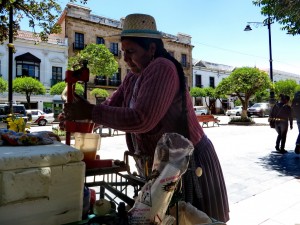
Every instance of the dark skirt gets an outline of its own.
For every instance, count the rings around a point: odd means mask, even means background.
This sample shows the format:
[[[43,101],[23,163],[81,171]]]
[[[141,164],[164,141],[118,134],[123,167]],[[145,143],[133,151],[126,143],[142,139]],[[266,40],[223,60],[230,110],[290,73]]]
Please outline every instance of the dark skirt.
[[[182,188],[184,197],[186,202],[189,202],[200,210],[204,212],[209,216],[220,221],[225,222],[229,221],[229,206],[225,182],[219,160],[213,145],[209,139],[205,135],[200,142],[196,145],[194,151],[193,156],[190,162],[190,167],[187,172],[183,176],[183,184]],[[195,168],[201,167],[203,172],[201,176],[197,177],[195,173]]]

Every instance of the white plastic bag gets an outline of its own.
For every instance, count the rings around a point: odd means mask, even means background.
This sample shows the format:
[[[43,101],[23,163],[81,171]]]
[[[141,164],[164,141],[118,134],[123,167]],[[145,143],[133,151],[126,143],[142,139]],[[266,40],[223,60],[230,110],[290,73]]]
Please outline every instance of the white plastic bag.
[[[209,216],[205,213],[199,210],[193,206],[189,203],[183,202],[185,201],[182,201],[178,202],[178,210],[179,216],[178,214],[179,222],[178,224],[187,225],[199,225],[209,224],[213,222]],[[176,218],[176,206],[175,206],[170,209],[170,215]]]
[[[154,157],[154,162],[152,168],[152,175],[156,175],[144,185],[137,198],[133,207],[129,211],[129,220],[131,225],[148,225],[151,223],[163,224],[164,217],[172,197],[177,184],[181,177],[186,171],[188,167],[189,157],[193,151],[193,145],[189,140],[178,134],[174,133],[167,133],[162,136],[157,145]],[[166,219],[164,224],[168,224]]]

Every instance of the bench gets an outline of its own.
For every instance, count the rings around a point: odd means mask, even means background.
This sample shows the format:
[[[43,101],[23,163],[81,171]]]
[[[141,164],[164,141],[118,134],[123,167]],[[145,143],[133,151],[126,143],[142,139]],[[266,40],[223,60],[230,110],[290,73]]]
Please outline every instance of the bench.
[[[219,124],[220,120],[216,117],[215,117],[212,115],[197,115],[198,122],[202,122],[203,123],[202,126],[203,127],[205,123],[208,128],[208,122],[213,122],[213,127],[216,123],[219,127]]]

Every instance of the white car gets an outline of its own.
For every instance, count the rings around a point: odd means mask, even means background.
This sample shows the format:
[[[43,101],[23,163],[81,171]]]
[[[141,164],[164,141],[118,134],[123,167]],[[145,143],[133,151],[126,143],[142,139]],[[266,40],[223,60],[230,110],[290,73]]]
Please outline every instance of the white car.
[[[36,109],[32,109],[30,110],[25,110],[27,111],[27,115],[29,118],[32,117],[31,123],[34,124],[38,124],[40,126],[44,126],[48,123],[52,123],[55,119],[54,117],[54,113],[46,113],[40,110]]]
[[[197,116],[198,115],[205,115],[209,112],[208,111],[207,107],[203,106],[194,106],[194,110]]]
[[[242,112],[242,106],[235,106],[235,107],[231,109],[226,111],[226,115],[229,116],[233,115],[236,116],[241,116]]]

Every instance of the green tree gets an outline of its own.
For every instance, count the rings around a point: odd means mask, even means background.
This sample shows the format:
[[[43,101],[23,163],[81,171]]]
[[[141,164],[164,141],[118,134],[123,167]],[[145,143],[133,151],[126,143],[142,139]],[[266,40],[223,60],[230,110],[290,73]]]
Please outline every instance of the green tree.
[[[247,110],[249,101],[251,97],[255,95],[255,93],[262,91],[269,88],[272,88],[272,84],[269,77],[267,73],[256,68],[244,67],[235,69],[227,78],[225,78],[221,81],[216,88],[217,93],[225,94],[229,95],[234,94],[239,98],[242,104],[243,108],[241,118],[243,119],[247,118]]]
[[[107,98],[109,95],[108,91],[104,89],[99,88],[95,88],[89,93],[92,95],[96,98],[98,97],[103,98]]]
[[[50,94],[53,95],[61,95],[65,89],[66,87],[66,82],[62,81],[63,82],[59,82],[51,87],[50,90]],[[77,83],[76,84],[75,89],[75,93],[77,93],[79,95],[83,95],[84,91],[84,89],[81,84]]]
[[[275,89],[275,94],[277,97],[278,99],[279,95],[279,94],[283,94],[288,95],[291,97],[291,101],[292,100],[295,93],[299,87],[299,86],[296,81],[291,79],[286,79],[288,80],[281,80],[277,81],[274,85]]]
[[[221,102],[221,98],[225,96],[221,93],[217,92],[215,88],[210,87],[206,87],[204,88],[203,88],[205,95],[205,100],[207,107],[208,105],[209,110],[209,114],[211,114],[212,109],[214,108],[217,100],[220,100]]]
[[[46,93],[46,89],[40,81],[31,77],[23,77],[19,78],[16,78],[13,82],[13,92],[24,94],[25,94],[27,103],[29,108],[31,108],[30,103],[30,98],[32,94],[38,95],[42,95]]]
[[[108,91],[104,89],[98,88],[93,89],[90,93],[90,94],[94,96],[96,100],[96,104],[99,104],[106,100],[106,99],[109,95]]]
[[[254,5],[261,7],[261,14],[268,16],[270,16],[271,20],[275,20],[280,24],[282,25],[282,29],[287,31],[288,35],[289,34],[295,35],[300,34],[300,1],[290,0],[254,0],[256,1],[252,1]],[[267,18],[265,22],[267,23]]]
[[[2,93],[8,90],[8,85],[6,80],[4,80],[1,76],[0,78],[0,93]]]
[[[190,90],[190,95],[195,98],[200,97],[205,97],[206,94],[204,90],[202,89],[204,88],[196,87],[192,87]]]
[[[90,70],[91,75],[98,75],[110,77],[115,73],[118,71],[118,64],[113,54],[107,49],[105,45],[101,44],[95,44],[91,43],[93,44],[89,44],[75,56],[69,58],[68,65],[68,69],[72,69],[75,70],[81,68],[83,64],[83,62],[87,61],[89,65],[87,65]]]
[[[9,13],[11,6],[12,8],[14,17],[13,26],[13,37],[17,36],[17,33],[20,28],[20,22],[24,17],[28,18],[29,25],[33,30],[36,34],[36,27],[39,27],[42,31],[38,33],[42,40],[47,40],[48,35],[52,33],[60,33],[61,29],[60,25],[56,24],[56,22],[61,13],[61,9],[60,5],[57,1],[53,0],[39,0],[41,1],[33,0],[2,0],[0,6],[0,43],[2,43],[8,38],[9,34]],[[80,2],[85,4],[88,0],[80,0]],[[70,0],[70,2],[75,2],[78,0]]]
[[[261,91],[256,92],[253,99],[251,100],[254,102],[266,102],[270,100],[270,94],[269,90],[266,89]]]
[[[197,97],[204,97],[205,99],[206,106],[207,106],[209,110],[209,114],[210,114],[213,107],[214,107],[217,100],[226,97],[221,93],[216,92],[216,89],[211,87],[199,88],[201,87],[194,87],[190,89],[190,94],[191,96],[196,98]]]

